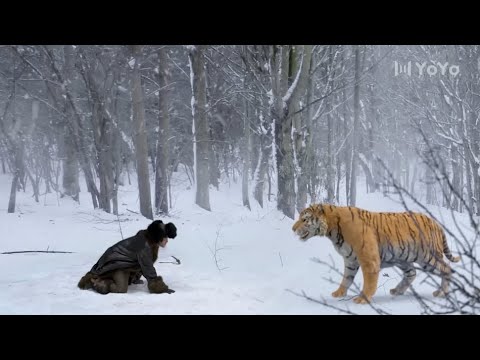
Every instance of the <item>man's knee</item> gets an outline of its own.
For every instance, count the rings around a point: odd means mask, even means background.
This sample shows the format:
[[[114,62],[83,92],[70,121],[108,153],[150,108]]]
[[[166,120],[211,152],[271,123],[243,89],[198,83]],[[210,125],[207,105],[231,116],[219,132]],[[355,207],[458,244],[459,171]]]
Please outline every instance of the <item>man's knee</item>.
[[[113,293],[127,293],[128,289],[128,284],[126,285],[122,284],[118,285],[116,283],[112,283],[110,286],[110,292]]]
[[[110,292],[117,293],[126,293],[128,290],[128,288],[130,273],[129,271],[117,270],[113,275],[113,282],[110,287]]]
[[[107,294],[111,291],[111,287],[113,283],[114,282],[110,279],[102,279],[99,278],[92,280],[93,288],[95,291],[101,294]]]

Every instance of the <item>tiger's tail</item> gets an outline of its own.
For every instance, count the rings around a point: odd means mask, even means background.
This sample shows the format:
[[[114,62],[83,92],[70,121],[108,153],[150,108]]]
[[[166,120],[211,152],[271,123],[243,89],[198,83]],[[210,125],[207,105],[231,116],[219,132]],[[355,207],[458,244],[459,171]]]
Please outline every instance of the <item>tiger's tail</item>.
[[[443,251],[448,260],[455,263],[460,261],[462,257],[458,256],[453,256],[448,246],[447,241],[445,234],[443,234]]]

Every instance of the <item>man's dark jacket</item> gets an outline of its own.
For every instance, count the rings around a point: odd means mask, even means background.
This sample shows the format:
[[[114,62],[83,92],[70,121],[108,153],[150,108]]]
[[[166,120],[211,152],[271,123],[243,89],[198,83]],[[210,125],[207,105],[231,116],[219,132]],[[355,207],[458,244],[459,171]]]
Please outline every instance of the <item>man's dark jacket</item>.
[[[112,271],[117,270],[131,268],[137,268],[142,271],[143,275],[149,282],[158,276],[153,265],[153,255],[152,250],[147,241],[146,235],[148,231],[144,230],[140,230],[136,235],[121,241],[108,248],[98,261],[92,268],[90,272],[100,276]]]

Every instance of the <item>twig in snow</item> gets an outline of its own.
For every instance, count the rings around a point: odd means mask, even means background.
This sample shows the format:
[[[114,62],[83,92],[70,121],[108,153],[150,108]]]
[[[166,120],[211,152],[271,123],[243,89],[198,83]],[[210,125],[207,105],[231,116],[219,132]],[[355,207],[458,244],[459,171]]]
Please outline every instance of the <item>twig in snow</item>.
[[[118,213],[117,214],[117,219],[118,223],[121,236],[122,240],[124,239],[122,230],[121,225],[120,219]]]
[[[174,263],[173,261],[158,261],[155,263],[169,263],[177,265],[180,265],[181,263],[179,259],[174,256],[170,256],[175,259]]]
[[[62,251],[51,251],[47,250],[43,251],[39,250],[32,250],[30,251],[17,251],[3,252],[0,254],[8,254],[25,253],[72,253],[74,252]]]

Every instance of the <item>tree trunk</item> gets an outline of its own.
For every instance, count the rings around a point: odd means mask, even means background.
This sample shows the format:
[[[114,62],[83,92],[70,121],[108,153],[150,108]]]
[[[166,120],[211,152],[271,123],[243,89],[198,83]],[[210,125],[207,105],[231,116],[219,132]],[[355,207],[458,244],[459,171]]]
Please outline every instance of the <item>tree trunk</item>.
[[[370,164],[373,179],[373,183],[369,190],[371,192],[375,192],[379,190],[380,176],[380,170],[378,162],[373,158],[378,152],[376,144],[380,123],[379,114],[380,116],[379,105],[379,101],[377,97],[377,93],[375,81],[369,85],[370,103],[370,120],[368,123],[368,144],[365,153]],[[376,79],[377,77],[377,66],[373,66],[371,78]],[[376,58],[372,56],[371,62],[376,62]],[[406,188],[408,188],[408,184],[407,182]]]
[[[20,149],[19,145],[15,145],[14,151],[15,165],[14,171],[9,200],[8,207],[8,213],[14,213],[16,205],[16,195],[18,184],[19,177],[21,172],[21,167],[23,166],[22,153],[21,149]]]
[[[111,159],[111,150],[112,146],[111,131],[111,124],[103,115],[102,105],[96,94],[92,96],[93,100],[92,118],[94,130],[94,138],[99,160],[98,175],[100,182],[99,204],[101,209],[111,214],[111,205],[110,200],[112,193],[113,187],[111,186],[113,182],[113,165]],[[96,90],[90,89],[92,93],[96,93]],[[94,84],[90,84],[90,86],[95,86]]]
[[[209,145],[208,126],[206,114],[206,94],[205,61],[204,56],[205,46],[203,45],[189,47],[189,57],[191,72],[192,100],[191,104],[192,108],[193,124],[194,152],[196,195],[195,203],[202,208],[206,210],[211,211],[209,196],[209,182],[210,178],[209,169]]]
[[[251,210],[249,199],[249,192],[248,188],[250,157],[250,117],[249,106],[246,100],[247,99],[243,99],[244,111],[244,133],[243,146],[242,157],[243,161],[242,185],[242,196],[243,206],[244,206]]]
[[[342,92],[343,98],[343,115],[344,119],[343,124],[343,137],[346,142],[343,152],[344,156],[345,172],[345,184],[346,200],[346,204],[350,204],[350,190],[351,168],[351,159],[353,144],[351,140],[352,138],[349,133],[349,126],[350,124],[347,103],[346,84],[345,78],[342,85],[344,88]]]
[[[464,160],[460,151],[462,151],[458,148],[457,147],[458,150],[459,166],[461,174],[460,176],[459,193],[462,198],[464,198]],[[463,213],[464,209],[464,205],[463,202],[459,202],[459,212]]]
[[[414,165],[414,167],[413,174],[411,178],[410,189],[410,193],[413,195],[415,195],[415,186],[417,175],[417,170],[418,166]]]
[[[263,203],[265,184],[265,180],[267,175],[270,158],[272,155],[272,126],[270,118],[264,114],[262,109],[262,115],[259,119],[260,141],[261,151],[259,151],[259,156],[260,156],[258,168],[255,181],[254,198],[263,209]]]
[[[8,206],[8,213],[13,213],[15,212],[16,200],[16,195],[18,183],[18,175],[15,173],[13,178],[11,188]]]
[[[219,180],[220,178],[219,163],[217,160],[218,147],[216,145],[216,141],[218,140],[215,135],[215,134],[210,127],[209,132],[209,141],[207,142],[209,155],[208,157],[209,161],[209,180],[210,184],[214,186],[219,191]],[[206,123],[209,123],[208,119]]]
[[[24,143],[24,138],[23,134],[21,130],[21,119],[16,119],[16,82],[17,78],[15,74],[15,61],[13,67],[13,86],[12,109],[12,114],[14,119],[17,126],[14,130],[14,134],[13,139],[6,134],[10,141],[11,149],[14,159],[14,176],[12,182],[10,195],[8,207],[8,213],[14,213],[16,205],[16,195],[18,184],[21,180],[24,175]],[[18,137],[18,141],[14,141],[17,139]]]
[[[358,144],[359,132],[359,124],[360,102],[359,94],[360,92],[360,56],[359,45],[355,45],[355,73],[354,96],[354,118],[352,140],[353,138],[353,144],[351,156],[351,171],[350,194],[350,201],[349,205],[354,206],[356,205],[356,176]]]
[[[460,187],[460,177],[463,175],[459,166],[458,161],[458,147],[452,144],[451,149],[451,162],[453,178],[452,181],[452,185],[456,192],[460,194],[462,193],[462,189]],[[448,190],[450,194],[450,202],[452,210],[459,211],[459,200],[457,196],[450,190]]]
[[[306,150],[305,166],[309,168],[307,175],[308,194],[310,195],[310,202],[316,202],[317,176],[317,166],[316,153],[313,144],[313,134],[315,130],[314,124],[311,123],[314,115],[314,106],[309,106],[307,110],[305,122],[306,130],[305,136]],[[311,104],[314,98],[315,87],[314,76],[312,73],[312,67],[314,57],[313,53],[311,63],[307,85],[307,104]]]
[[[79,184],[79,168],[77,154],[74,141],[74,129],[72,125],[75,124],[74,116],[71,107],[67,106],[66,109],[68,125],[67,123],[64,129],[64,150],[65,152],[63,160],[63,186],[64,194],[71,197],[78,202],[80,189]],[[65,80],[70,83],[72,83],[74,78],[74,55],[72,45],[64,45],[65,71]],[[75,91],[73,85],[70,91]]]
[[[357,155],[357,159],[359,164],[362,168],[363,171],[365,175],[367,188],[374,188],[374,185],[373,176],[367,162],[362,159],[362,157],[358,156]],[[405,189],[409,188],[408,187],[408,181],[405,186]]]
[[[85,136],[82,126],[82,120],[80,116],[80,112],[76,105],[73,88],[71,81],[66,81],[54,61],[52,61],[50,65],[61,83],[65,84],[65,90],[64,94],[73,113],[74,117],[73,116],[74,121],[71,125],[74,136],[73,137],[73,141],[77,154],[79,158],[81,167],[84,173],[87,188],[91,195],[94,208],[98,207],[97,199],[99,195],[93,175],[87,151],[88,151],[84,136]],[[52,59],[54,59],[54,56],[50,49],[46,48],[45,49]],[[50,83],[46,83],[47,88]]]
[[[299,213],[306,207],[308,191],[307,188],[308,183],[312,166],[309,157],[309,148],[311,128],[310,127],[311,119],[308,118],[308,113],[302,112],[291,117],[294,125],[293,134],[296,158],[295,169],[297,183],[296,204],[296,208]],[[291,58],[295,63],[290,65],[292,75],[299,70],[298,54],[294,54]],[[292,104],[293,112],[299,111],[300,107],[298,101]],[[310,85],[308,78],[305,84],[307,92]],[[311,66],[306,70],[310,75]]]
[[[135,134],[134,138],[137,169],[137,175],[139,191],[140,205],[140,211],[142,215],[149,219],[153,219],[151,202],[150,181],[148,165],[148,150],[147,137],[145,123],[145,116],[143,96],[143,89],[141,81],[140,67],[141,53],[142,45],[130,45],[134,62],[131,83],[134,130]]]
[[[277,171],[277,208],[281,211],[288,217],[294,219],[295,209],[294,173],[293,164],[293,150],[291,138],[292,124],[292,118],[288,116],[288,106],[284,104],[283,97],[287,90],[288,86],[289,50],[289,46],[282,46],[277,49],[275,57],[274,77],[277,78],[273,93],[274,99],[274,103],[272,109],[272,116],[275,120],[275,138]]]
[[[308,150],[307,148],[308,134],[310,130],[307,126],[304,114],[300,113],[294,117],[294,122],[295,126],[294,131],[294,135],[296,158],[297,172],[297,183],[296,206],[297,211],[300,212],[306,207],[308,191],[307,187],[310,171],[309,160],[307,157]]]
[[[156,153],[155,191],[155,210],[157,214],[168,214],[168,174],[169,152],[169,146],[168,142],[169,136],[169,130],[168,97],[168,81],[169,83],[167,58],[165,49],[161,48],[158,52],[159,70],[159,74],[158,76],[160,88],[162,89],[159,93],[159,132]]]
[[[292,79],[294,79],[289,86],[288,79],[289,72],[295,67],[290,62],[290,56],[294,56],[290,53],[291,49],[287,46],[283,46],[277,49],[273,59],[272,76],[273,103],[271,108],[272,112],[272,116],[275,120],[275,136],[278,186],[277,203],[277,208],[283,212],[289,218],[294,219],[295,213],[295,186],[293,146],[291,137],[293,116],[294,110],[300,93],[302,95],[306,88],[306,81],[310,66],[312,46],[306,44],[303,48],[301,63],[296,74],[290,73]]]
[[[333,96],[329,96],[325,101],[327,124],[327,148],[326,181],[327,199],[325,200],[329,203],[334,203],[335,189],[335,172],[333,164],[334,162],[334,136],[333,107]],[[333,86],[331,79],[334,72],[333,65],[334,67],[334,59],[333,46],[328,47],[329,58],[327,70],[328,76],[327,89],[329,89]]]
[[[121,137],[120,136],[120,131],[117,129],[113,135],[112,144],[112,152],[114,167],[114,176],[112,194],[112,200],[113,214],[117,215],[119,214],[118,209],[118,189],[120,185],[121,171],[122,166],[120,144]]]
[[[473,196],[475,200],[476,207],[475,211],[476,215],[480,215],[480,164],[474,159],[472,159],[471,163],[473,183]],[[476,159],[480,159],[480,132],[476,123],[476,115],[473,111],[471,115],[472,129],[471,138],[471,142],[473,154]]]
[[[325,200],[329,203],[334,203],[334,191],[335,171],[333,165],[333,119],[332,114],[333,108],[331,103],[332,99],[326,99],[327,125],[327,156],[326,179],[327,199]]]
[[[98,78],[93,69],[89,63],[85,63],[82,71],[84,72],[88,91],[92,105],[92,117],[91,115],[94,141],[98,159],[97,171],[100,182],[99,204],[102,209],[108,213],[112,212],[111,201],[113,196],[114,178],[113,151],[112,153],[113,143],[112,125],[111,113],[107,108],[111,103],[110,91],[115,79],[114,75],[110,73],[105,73],[102,86],[100,87]]]
[[[428,205],[433,205],[434,203],[434,177],[429,167],[427,165],[426,170],[426,201]]]
[[[256,102],[255,104],[251,105],[252,113],[250,119],[250,123],[253,129],[257,128],[257,131],[253,131],[250,135],[251,136],[250,143],[250,160],[249,181],[255,181],[258,169],[259,169],[261,158],[260,152],[261,152],[260,134],[258,124],[258,117],[259,107]],[[254,189],[254,184],[252,188]]]

